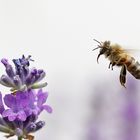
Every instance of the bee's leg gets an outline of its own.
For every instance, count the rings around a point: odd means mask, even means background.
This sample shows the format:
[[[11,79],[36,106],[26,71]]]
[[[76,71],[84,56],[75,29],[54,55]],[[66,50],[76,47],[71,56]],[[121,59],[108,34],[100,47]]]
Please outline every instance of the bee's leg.
[[[116,64],[115,62],[110,62],[108,67],[110,70],[110,66],[113,71],[113,66],[117,65]]]
[[[113,71],[113,66],[117,65],[116,64],[114,61],[112,64],[112,69]]]
[[[126,66],[124,64],[121,69],[120,76],[120,81],[121,85],[125,87],[126,79]]]
[[[112,65],[112,62],[110,62],[108,67],[110,70],[110,66]]]

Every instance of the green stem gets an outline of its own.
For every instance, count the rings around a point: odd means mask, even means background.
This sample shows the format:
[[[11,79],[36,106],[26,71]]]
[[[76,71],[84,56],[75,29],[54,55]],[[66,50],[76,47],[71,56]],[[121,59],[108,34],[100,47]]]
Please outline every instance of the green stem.
[[[22,140],[22,137],[18,137],[18,140]]]

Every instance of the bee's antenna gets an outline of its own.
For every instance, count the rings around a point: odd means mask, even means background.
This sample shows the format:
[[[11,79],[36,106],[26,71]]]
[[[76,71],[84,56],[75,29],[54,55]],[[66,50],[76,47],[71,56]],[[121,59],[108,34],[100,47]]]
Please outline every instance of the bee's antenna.
[[[97,50],[95,49],[101,48],[99,46],[95,48],[91,51]]]
[[[95,41],[100,44],[101,47],[102,45],[102,43],[95,39],[92,39]]]

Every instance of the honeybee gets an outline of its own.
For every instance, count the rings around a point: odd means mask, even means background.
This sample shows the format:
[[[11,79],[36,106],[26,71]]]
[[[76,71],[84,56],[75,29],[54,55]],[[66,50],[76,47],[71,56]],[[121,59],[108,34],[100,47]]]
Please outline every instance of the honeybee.
[[[119,80],[120,80],[121,85],[125,87],[126,79],[126,75],[128,70],[136,79],[140,79],[140,63],[133,58],[135,57],[133,57],[129,54],[128,50],[123,49],[120,45],[116,44],[111,44],[111,42],[109,41],[99,42],[98,40],[94,39],[94,42],[95,40],[98,44],[98,47],[94,49],[93,50],[93,51],[97,49],[100,49],[100,51],[97,57],[97,62],[98,64],[99,57],[104,54],[106,58],[108,58],[110,62],[108,68],[111,68],[113,71],[113,68],[116,64],[116,66],[120,66],[121,68]]]

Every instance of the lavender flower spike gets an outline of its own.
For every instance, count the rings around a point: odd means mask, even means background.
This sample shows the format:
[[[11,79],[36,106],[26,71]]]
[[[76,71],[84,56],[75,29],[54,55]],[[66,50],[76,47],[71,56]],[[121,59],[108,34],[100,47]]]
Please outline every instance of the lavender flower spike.
[[[44,70],[34,68],[30,69],[29,67],[30,65],[30,61],[33,61],[29,55],[27,58],[23,55],[22,58],[17,59],[13,59],[13,60],[15,67],[15,71],[12,66],[13,65],[10,65],[7,59],[2,59],[1,61],[4,65],[6,69],[6,74],[1,76],[0,81],[1,84],[7,87],[11,88],[9,94],[5,94],[3,97],[1,93],[0,94],[0,132],[1,132],[5,133],[7,138],[14,136],[17,136],[19,140],[25,139],[30,140],[34,140],[34,136],[31,135],[31,133],[34,133],[44,127],[45,123],[43,120],[38,121],[39,114],[40,115],[44,110],[48,113],[52,113],[52,108],[47,104],[46,103],[48,96],[48,92],[45,92],[41,89],[48,84],[46,82],[41,84],[41,83],[37,84],[45,77],[45,73]],[[39,90],[34,90],[37,89]]]

